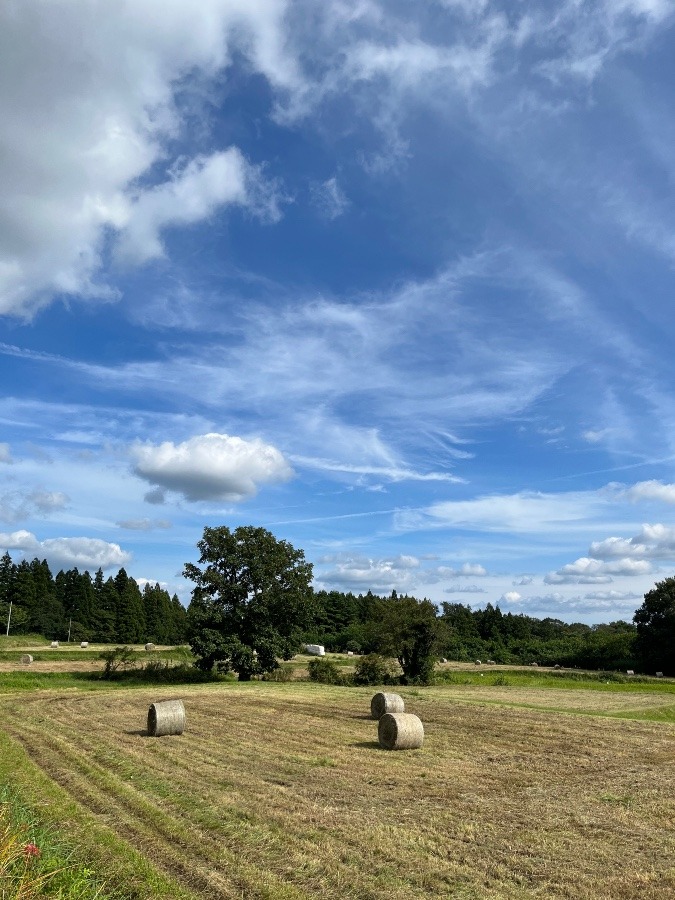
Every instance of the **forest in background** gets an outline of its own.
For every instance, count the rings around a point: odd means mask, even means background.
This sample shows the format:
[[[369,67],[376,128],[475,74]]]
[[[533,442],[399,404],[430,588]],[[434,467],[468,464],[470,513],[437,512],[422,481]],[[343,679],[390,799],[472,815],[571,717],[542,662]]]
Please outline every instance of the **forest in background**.
[[[92,576],[75,568],[52,575],[46,560],[13,562],[8,552],[0,560],[0,621],[4,632],[12,603],[10,634],[39,633],[50,639],[125,644],[139,643],[180,644],[189,640],[189,614],[176,595],[172,596],[158,584],[145,583],[142,588],[122,567],[114,577],[105,578],[101,568]],[[570,624],[554,618],[537,619],[523,614],[504,613],[489,602],[483,610],[445,601],[439,608],[427,601],[418,601],[436,618],[436,656],[459,661],[490,660],[500,664],[532,664],[599,669],[625,670],[647,664],[640,649],[636,625],[622,620],[600,625]],[[312,593],[313,623],[302,635],[303,642],[323,644],[328,651],[362,654],[381,651],[383,626],[388,608],[413,599],[393,592],[388,598],[369,592],[356,595],[350,592],[317,590]]]
[[[54,640],[88,641],[127,644],[151,642],[163,644],[177,644],[186,641],[187,613],[176,594],[172,596],[158,584],[147,583],[142,587],[121,568],[115,577],[105,578],[101,568],[92,577],[88,571],[81,572],[75,568],[52,575],[46,560],[21,561],[15,564],[6,552],[0,559],[0,614],[5,631],[11,606],[10,634],[37,633]]]

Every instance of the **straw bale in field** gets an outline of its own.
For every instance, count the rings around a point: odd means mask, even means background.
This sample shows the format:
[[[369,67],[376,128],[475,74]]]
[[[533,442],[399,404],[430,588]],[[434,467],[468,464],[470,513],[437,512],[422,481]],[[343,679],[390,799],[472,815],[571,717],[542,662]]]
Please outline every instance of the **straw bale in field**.
[[[81,648],[84,649],[88,648],[89,644],[88,641],[82,641],[80,645]]]
[[[398,694],[386,692],[378,692],[372,697],[370,706],[372,718],[378,720],[386,713],[404,713],[404,701]]]
[[[22,664],[28,665],[33,663],[33,656],[30,654],[26,654],[22,655],[20,660]]]
[[[182,734],[185,727],[185,710],[182,700],[159,701],[151,705],[148,714],[147,729],[149,736],[158,736]]]
[[[155,644],[151,642],[147,642],[149,643],[146,643],[144,649],[147,651],[154,651],[155,649]]]
[[[627,675],[635,675],[634,670],[630,669],[627,670]]]
[[[663,676],[663,672],[660,671],[655,673],[657,678],[662,678]]]
[[[378,737],[380,746],[384,749],[391,750],[417,749],[422,747],[424,738],[424,731],[422,722],[416,715],[408,713],[387,713],[380,718],[378,728]]]
[[[478,666],[482,665],[482,663],[480,659],[476,659],[475,661],[475,665]]]
[[[51,648],[53,649],[57,649],[59,646],[59,641],[52,641],[51,644]]]

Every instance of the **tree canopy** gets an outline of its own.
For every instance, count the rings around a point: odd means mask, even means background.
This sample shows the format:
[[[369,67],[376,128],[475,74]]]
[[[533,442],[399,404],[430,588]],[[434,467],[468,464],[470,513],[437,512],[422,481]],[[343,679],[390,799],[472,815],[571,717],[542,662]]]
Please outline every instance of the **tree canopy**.
[[[643,603],[633,616],[638,631],[635,647],[641,666],[646,670],[662,671],[666,675],[675,675],[675,577],[670,577],[656,584],[654,588],[645,595]]]
[[[278,666],[277,658],[290,659],[300,647],[303,631],[312,623],[315,610],[312,586],[312,565],[305,560],[303,551],[296,549],[287,541],[279,540],[263,527],[243,526],[231,531],[227,526],[206,527],[197,546],[200,552],[199,566],[191,563],[185,565],[183,574],[195,584],[188,612],[190,644],[200,667],[206,670],[236,671],[240,680],[249,680],[254,675],[271,671]]]

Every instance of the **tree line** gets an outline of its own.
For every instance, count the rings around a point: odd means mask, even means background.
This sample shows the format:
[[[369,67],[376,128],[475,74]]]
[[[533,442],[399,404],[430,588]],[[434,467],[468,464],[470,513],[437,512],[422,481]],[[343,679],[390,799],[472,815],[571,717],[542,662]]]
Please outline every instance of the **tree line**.
[[[632,623],[619,621],[604,625],[568,624],[553,618],[537,619],[521,614],[505,613],[490,603],[480,611],[457,603],[443,603],[440,608],[430,601],[392,592],[389,597],[312,589],[312,568],[301,551],[262,528],[243,526],[232,531],[224,526],[206,529],[197,546],[201,553],[198,565],[187,563],[183,574],[195,584],[188,612],[190,642],[200,668],[237,672],[243,680],[275,670],[278,658],[289,659],[302,643],[320,644],[330,651],[375,654],[397,658],[406,683],[429,681],[437,657],[469,662],[478,659],[506,664],[532,664],[601,669],[637,669],[675,674],[675,578],[667,579],[647,594]]]
[[[128,644],[151,642],[165,644],[183,643],[187,637],[187,613],[176,594],[172,596],[158,584],[146,583],[142,588],[122,567],[115,577],[105,578],[101,568],[92,577],[88,571],[81,572],[76,568],[59,572],[53,576],[46,560],[23,560],[15,564],[8,552],[0,560],[0,617],[5,626],[9,620],[11,634],[37,633],[53,640],[87,641]]]

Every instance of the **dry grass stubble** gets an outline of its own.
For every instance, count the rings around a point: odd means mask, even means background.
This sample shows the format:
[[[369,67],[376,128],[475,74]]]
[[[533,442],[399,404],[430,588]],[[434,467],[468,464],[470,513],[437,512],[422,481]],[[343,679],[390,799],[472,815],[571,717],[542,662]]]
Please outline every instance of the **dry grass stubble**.
[[[443,687],[405,695],[406,709],[419,714],[425,725],[425,749],[390,754],[377,748],[377,725],[367,714],[371,692],[313,685],[235,684],[186,688],[170,694],[185,701],[189,724],[185,735],[156,739],[143,735],[146,707],[159,698],[156,690],[115,691],[107,695],[26,696],[2,701],[5,728],[20,740],[32,758],[99,819],[199,896],[262,898],[346,898],[404,900],[433,896],[495,900],[537,897],[582,900],[665,900],[675,894],[675,730],[669,725],[597,718],[452,700]]]

